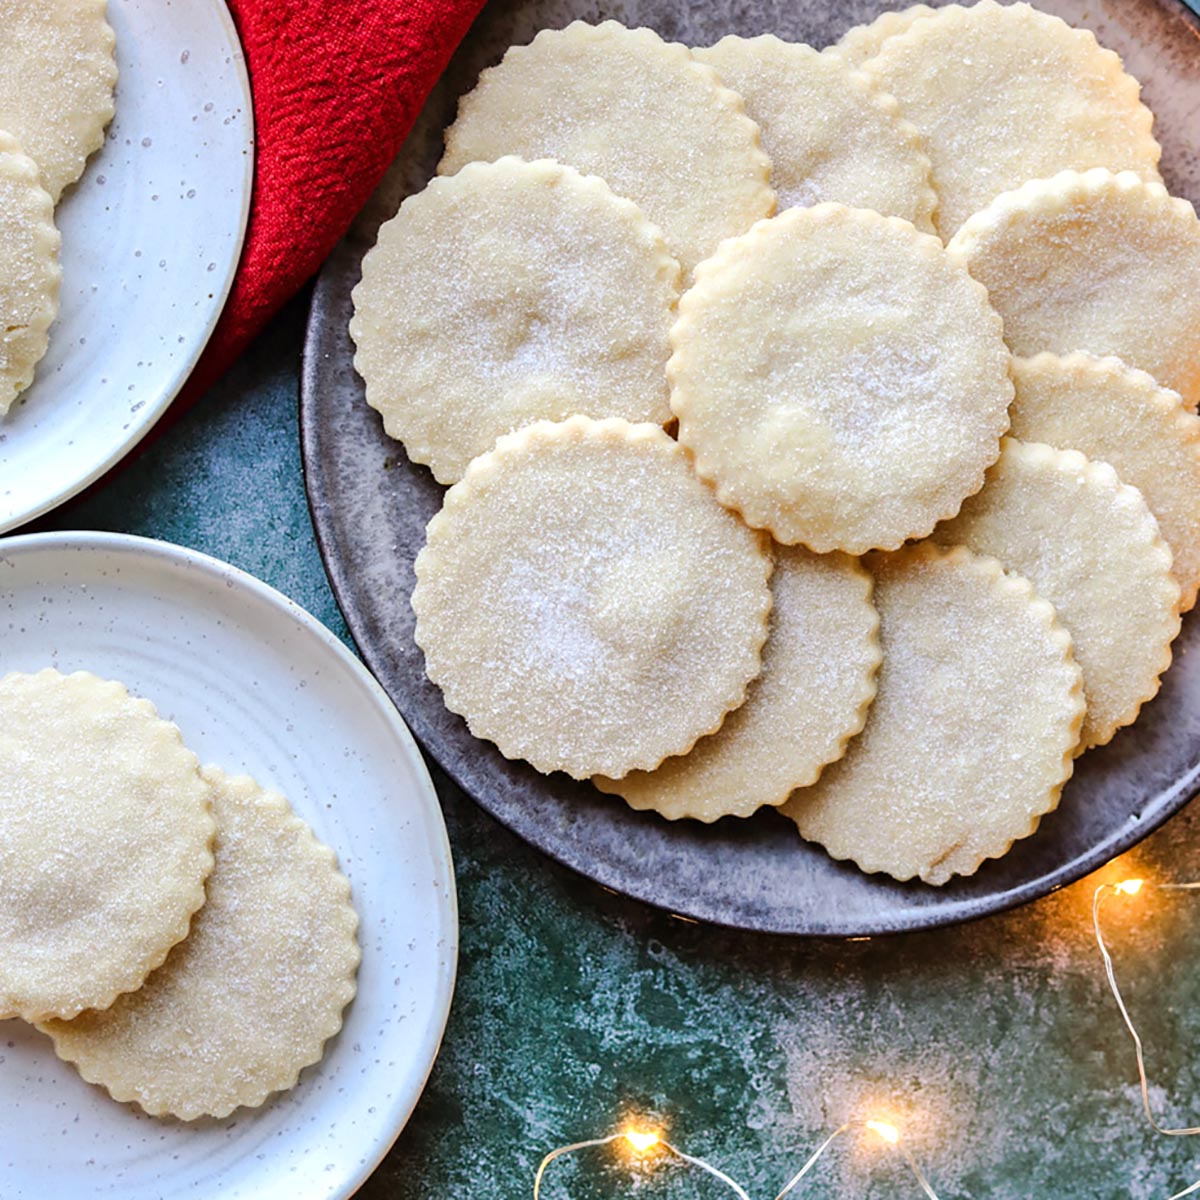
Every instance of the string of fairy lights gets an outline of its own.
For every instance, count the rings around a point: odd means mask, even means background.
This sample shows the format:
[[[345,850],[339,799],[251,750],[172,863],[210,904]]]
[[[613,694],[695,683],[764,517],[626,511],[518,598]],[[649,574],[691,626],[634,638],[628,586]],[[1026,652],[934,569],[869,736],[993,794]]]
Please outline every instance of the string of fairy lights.
[[[1104,967],[1106,979],[1135,1050],[1143,1110],[1150,1127],[1160,1135],[1179,1138],[1200,1135],[1200,1126],[1171,1128],[1159,1122],[1152,1109],[1143,1042],[1121,992],[1112,956],[1105,939],[1101,915],[1106,899],[1132,899],[1148,888],[1168,892],[1200,892],[1200,881],[1178,882],[1156,882],[1134,877],[1119,882],[1099,884],[1094,893],[1092,911],[1094,934]],[[634,1125],[606,1135],[553,1148],[542,1160],[534,1178],[533,1200],[541,1200],[541,1188],[548,1169],[556,1160],[584,1150],[616,1145],[628,1151],[638,1162],[649,1163],[656,1157],[672,1159],[718,1180],[741,1200],[751,1200],[746,1190],[726,1173],[704,1159],[688,1154],[667,1140],[662,1130]],[[871,1134],[903,1160],[926,1200],[941,1200],[907,1145],[898,1126],[884,1119],[872,1117],[846,1121],[826,1137],[776,1196],[776,1200],[798,1195],[813,1170],[836,1142],[853,1134]],[[1179,1200],[1200,1194],[1200,1179],[1165,1199]]]

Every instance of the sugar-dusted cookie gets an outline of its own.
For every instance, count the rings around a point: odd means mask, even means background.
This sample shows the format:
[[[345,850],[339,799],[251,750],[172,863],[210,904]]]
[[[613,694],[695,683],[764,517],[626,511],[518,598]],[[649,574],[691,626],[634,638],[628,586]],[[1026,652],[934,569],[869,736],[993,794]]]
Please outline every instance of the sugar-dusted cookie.
[[[510,48],[499,65],[484,71],[475,90],[461,98],[457,119],[446,132],[446,149],[438,172],[453,173],[472,160],[492,160],[511,153],[527,159],[550,158],[605,179],[616,194],[630,198],[663,230],[669,249],[688,273],[725,238],[741,232],[774,209],[774,195],[768,183],[769,163],[760,146],[757,126],[746,115],[740,98],[722,85],[712,68],[695,61],[684,46],[665,42],[649,29],[627,29],[612,20],[595,26],[576,21],[563,30],[542,30],[529,45]]]
[[[1022,3],[1008,5],[983,0],[969,7],[951,5],[915,20],[905,32],[888,38],[864,69],[882,89],[895,96],[904,115],[920,130],[933,165],[933,185],[938,194],[937,227],[948,240],[968,218],[1002,192],[1065,169],[1128,168],[1156,180],[1160,148],[1151,133],[1153,115],[1139,100],[1139,83],[1124,72],[1118,55],[1099,46],[1093,34]]]
[[[491,448],[497,437],[539,419],[559,420],[574,414],[664,423],[671,418],[664,371],[680,273],[659,232],[629,200],[616,197],[602,180],[550,162],[504,158],[495,163],[472,163],[404,201],[396,217],[382,226],[377,244],[365,257],[350,330],[357,345],[355,364],[365,380],[367,401],[382,413],[386,432],[404,442],[410,460],[430,465],[440,483],[457,482],[471,459]]]
[[[87,158],[103,144],[105,129],[113,115],[117,70],[114,58],[115,37],[106,20],[106,0],[0,0],[0,128],[16,136],[25,152],[38,163],[46,189],[56,202],[65,188],[80,178]]]
[[[349,883],[339,870],[333,851],[321,844],[280,794],[265,791],[251,779],[206,767],[203,775],[213,788],[216,866],[207,884],[208,901],[194,919],[192,931],[139,991],[122,997],[107,1011],[85,1013],[73,1020],[40,1023],[61,1058],[74,1064],[85,1079],[106,1088],[119,1101],[134,1101],[151,1115],[193,1120],[202,1116],[225,1117],[237,1107],[261,1105],[270,1094],[295,1086],[301,1069],[321,1059],[325,1042],[341,1028],[343,1010],[353,997],[360,955]]]
[[[448,709],[465,717],[474,735],[494,742],[507,757],[526,759],[541,771],[563,770],[577,778],[653,769],[667,756],[685,753],[744,700],[746,686],[758,673],[770,606],[771,561],[760,538],[719,505],[711,491],[693,474],[685,451],[656,425],[576,417],[560,424],[540,422],[500,439],[493,451],[474,460],[428,526],[427,543],[416,559],[415,639],[425,653],[427,674],[442,689]]]
[[[1005,568],[1023,574],[1055,609],[1070,635],[1082,674],[1088,709],[1079,749],[1108,743],[1118,728],[1133,722],[1142,704],[1157,694],[1160,677],[1172,661],[1170,646],[1180,627],[1180,589],[1171,573],[1171,553],[1140,491],[1121,482],[1111,465],[1090,461],[1080,453],[1006,438],[1002,455],[989,472],[984,489],[966,502],[957,519],[939,526],[933,536],[944,546],[962,545],[997,558]]]
[[[830,203],[788,211],[727,242],[697,272],[695,286],[681,298],[668,369],[680,440],[694,453],[697,472],[716,486],[720,500],[786,544],[802,543],[815,551],[894,548],[910,537],[925,535],[982,485],[985,469],[997,457],[1012,392],[1000,323],[983,289],[949,258],[939,242],[902,220]]]
[[[936,10],[924,4],[918,4],[906,9],[881,13],[873,22],[851,27],[834,46],[828,48],[825,53],[841,55],[851,66],[860,66],[878,53],[886,39],[905,33],[918,18],[932,15]]]
[[[874,88],[867,77],[836,57],[768,35],[747,39],[730,35],[708,49],[693,50],[693,56],[715,68],[723,82],[742,96],[748,114],[760,127],[764,147],[771,161],[771,180],[781,208],[833,201],[904,218],[930,233],[936,197],[930,184],[930,164],[915,128],[900,116],[896,100]]]
[[[184,747],[177,727],[160,718],[148,700],[132,698],[121,684],[81,672],[66,676],[48,668],[35,674],[9,674],[0,679],[0,954],[0,1017],[72,1017],[85,1008],[105,1009],[121,993],[135,989],[187,933],[192,915],[204,902],[204,882],[213,868],[210,788],[201,777],[195,756]]]
[[[60,237],[54,222],[53,201],[41,185],[37,165],[21,151],[15,139],[0,130],[0,244],[5,248],[0,257],[0,418],[7,412],[18,395],[32,383],[35,369],[48,347],[48,331],[57,314],[61,272],[58,260]]]
[[[966,223],[947,249],[987,288],[991,301],[1003,318],[1005,338],[1015,354],[1029,356],[1042,351],[1114,355],[1180,394],[1193,411],[1200,402],[1200,221],[1188,201],[1170,197],[1162,184],[1142,181],[1135,173],[1097,169],[1081,173],[1066,171],[1050,179],[1034,180],[998,198]]]
[[[850,738],[861,730],[875,689],[875,674],[879,664],[878,616],[871,602],[872,579],[856,559],[840,554],[817,556],[799,546],[776,550],[770,633],[763,651],[762,674],[750,684],[745,703],[728,716],[718,732],[700,740],[688,755],[668,759],[653,772],[632,772],[621,780],[595,779],[602,791],[620,794],[634,809],[652,809],[671,819],[688,817],[710,822],[727,815],[748,816],[763,805],[780,805],[795,788],[813,783],[825,765],[841,757]]]
[[[1187,411],[1178,394],[1159,386],[1147,373],[1126,367],[1120,360],[1076,353],[1065,357],[1044,353],[1028,358],[1015,358],[1011,367],[1017,396],[1010,411],[1014,438],[1077,450],[1091,459],[1109,463],[1122,481],[1140,490],[1173,554],[1173,573],[1182,590],[1182,609],[1193,607],[1200,584],[1200,418]]]
[[[1070,775],[1084,710],[1080,671],[1071,654],[1071,640],[1050,606],[1023,577],[1007,575],[997,561],[957,548],[946,552],[926,542],[870,557],[883,653],[877,693],[864,729],[841,760],[828,767],[814,786],[796,791],[783,809],[806,839],[821,843],[834,858],[852,860],[863,870],[941,885],[953,876],[972,874],[985,859],[1002,856],[1015,840],[1033,834],[1042,816],[1057,806],[1061,788]]]

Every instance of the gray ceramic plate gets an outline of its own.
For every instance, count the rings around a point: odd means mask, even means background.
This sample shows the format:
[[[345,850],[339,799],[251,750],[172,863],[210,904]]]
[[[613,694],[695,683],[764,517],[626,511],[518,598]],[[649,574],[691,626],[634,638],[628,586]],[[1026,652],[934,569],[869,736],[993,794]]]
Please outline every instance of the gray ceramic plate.
[[[824,47],[852,24],[871,18],[885,6],[870,0],[718,0],[699,6],[676,0],[597,4],[574,0],[492,0],[429,100],[388,180],[323,270],[311,308],[301,400],[303,446],[310,502],[328,573],[349,625],[366,660],[428,751],[485,809],[528,841],[602,885],[689,917],[748,929],[807,935],[868,935],[950,923],[1019,904],[1068,883],[1135,843],[1182,806],[1200,787],[1200,620],[1186,620],[1163,690],[1134,727],[1082,760],[1058,811],[1004,859],[985,864],[976,875],[939,889],[865,876],[799,840],[791,824],[772,812],[706,826],[632,812],[621,802],[563,776],[546,777],[473,738],[424,675],[422,656],[412,641],[412,563],[443,492],[425,468],[413,466],[364,402],[347,328],[362,255],[403,196],[426,185],[440,154],[442,129],[453,117],[458,96],[512,43],[529,41],[541,27],[559,27],[577,17],[650,25],[670,39],[707,45],[729,32],[750,35],[766,32]],[[1040,0],[1040,6],[1095,30],[1101,41],[1121,53],[1158,115],[1164,174],[1172,191],[1200,202],[1200,162],[1193,139],[1200,122],[1200,23],[1175,0]]]

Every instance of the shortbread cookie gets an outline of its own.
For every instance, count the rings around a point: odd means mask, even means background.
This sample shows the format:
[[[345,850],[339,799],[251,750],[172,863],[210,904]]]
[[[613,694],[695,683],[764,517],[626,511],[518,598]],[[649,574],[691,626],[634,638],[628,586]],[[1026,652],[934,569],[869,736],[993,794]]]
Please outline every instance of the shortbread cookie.
[[[781,208],[832,201],[905,218],[924,231],[933,232],[932,214],[937,200],[929,181],[930,165],[915,128],[900,116],[895,99],[873,88],[867,77],[833,56],[822,54],[807,45],[785,42],[769,34],[749,39],[728,35],[711,48],[693,50],[693,56],[715,68],[723,82],[743,97],[747,113],[760,127],[763,146],[771,161],[771,180]]]
[[[1126,367],[1120,360],[1076,353],[1066,357],[1044,353],[1031,358],[1015,358],[1011,367],[1017,394],[1010,412],[1013,437],[1079,451],[1089,458],[1109,463],[1122,481],[1140,490],[1174,556],[1172,571],[1181,588],[1183,611],[1193,607],[1200,584],[1200,418],[1188,412],[1178,394],[1161,387],[1147,373]]]
[[[106,1009],[120,993],[134,990],[187,933],[192,915],[204,902],[204,882],[213,868],[210,788],[201,778],[195,756],[183,746],[178,728],[159,717],[148,700],[132,698],[123,686],[81,671],[67,677],[49,668],[36,674],[9,674],[0,680],[0,969],[0,1017],[72,1017],[85,1008]]]
[[[0,132],[0,243],[5,247],[0,259],[0,418],[7,412],[18,395],[32,383],[36,366],[48,347],[48,331],[57,314],[61,272],[58,260],[60,237],[54,222],[53,202],[40,183],[37,165],[21,151],[18,143],[6,133]]]
[[[1111,465],[1090,461],[1078,452],[1006,438],[1001,458],[989,472],[985,489],[965,503],[958,518],[937,528],[934,537],[945,546],[964,545],[979,553],[995,556],[1007,569],[1023,574],[1055,609],[1070,635],[1082,674],[1088,708],[1079,750],[1109,742],[1118,728],[1133,722],[1142,704],[1157,694],[1160,676],[1171,663],[1171,644],[1180,627],[1180,589],[1171,573],[1171,554],[1140,491],[1121,482]]]
[[[933,166],[933,184],[938,196],[937,227],[945,239],[999,194],[1065,169],[1128,168],[1149,179],[1156,179],[1160,148],[1151,133],[1153,115],[1139,100],[1139,83],[1124,72],[1118,55],[1099,46],[1093,34],[1022,3],[1008,5],[982,0],[970,7],[951,5],[914,21],[906,32],[888,38],[864,68],[882,89],[895,96],[902,112],[923,135]]]
[[[193,930],[138,992],[122,997],[107,1011],[85,1013],[74,1020],[39,1023],[61,1058],[75,1065],[85,1080],[105,1087],[116,1100],[135,1102],[151,1115],[193,1120],[202,1116],[225,1117],[238,1107],[261,1105],[270,1094],[295,1086],[301,1069],[321,1059],[325,1042],[341,1028],[343,1010],[353,997],[360,955],[349,883],[338,869],[334,852],[320,843],[280,794],[265,791],[247,776],[230,777],[208,766],[203,775],[213,788],[213,811],[217,822],[216,866],[208,882],[208,901],[193,921]]]
[[[46,189],[56,202],[65,188],[81,177],[87,158],[103,144],[105,129],[113,115],[117,70],[114,57],[115,37],[105,18],[106,0],[0,0],[0,127],[17,137],[24,151],[39,164]]]
[[[840,554],[819,556],[797,546],[776,550],[770,634],[763,651],[762,674],[750,684],[745,704],[729,715],[717,733],[703,739],[685,756],[668,759],[653,772],[633,772],[621,780],[595,779],[601,790],[621,795],[634,809],[653,809],[669,819],[688,817],[710,822],[727,815],[746,817],[764,805],[780,805],[795,788],[813,783],[825,765],[841,757],[850,738],[862,729],[875,688],[875,674],[879,664],[878,616],[871,602],[872,579],[856,559]]]
[[[697,473],[715,484],[721,501],[786,544],[801,543],[816,551],[895,548],[908,538],[925,535],[982,485],[985,470],[997,457],[1012,392],[1000,323],[982,288],[949,259],[939,241],[899,219],[832,204],[787,211],[728,242],[698,270],[695,285],[681,300],[668,369],[680,440],[694,453]]]
[[[499,436],[539,419],[559,420],[576,413],[664,424],[671,418],[664,370],[669,351],[668,334],[678,293],[679,269],[658,232],[629,200],[616,197],[602,180],[550,162],[504,158],[495,163],[471,163],[455,176],[434,179],[426,190],[405,200],[396,217],[382,226],[377,244],[364,258],[362,282],[354,289],[355,313],[349,329],[358,347],[354,363],[365,380],[367,401],[383,414],[385,431],[404,442],[410,460],[430,465],[440,483],[456,483],[472,458],[490,449]]]
[[[476,89],[461,99],[457,119],[446,133],[446,149],[438,173],[454,173],[468,162],[514,154],[526,159],[551,158],[606,180],[615,193],[633,200],[663,231],[670,251],[688,273],[726,237],[740,233],[773,210],[775,199],[768,182],[769,163],[760,146],[757,126],[745,113],[740,98],[722,85],[713,69],[694,60],[684,46],[665,42],[649,29],[627,29],[612,20],[596,26],[576,22],[561,30],[542,30],[528,46],[511,47],[500,64],[483,72]]]
[[[860,66],[878,53],[887,39],[906,32],[918,18],[932,15],[936,10],[924,4],[918,4],[904,10],[884,12],[871,23],[851,27],[834,46],[827,49],[826,53],[839,55],[852,66]]]
[[[771,562],[760,538],[719,505],[710,490],[692,474],[686,452],[658,427],[612,419],[599,422],[578,416],[559,424],[540,422],[500,439],[493,451],[473,461],[428,527],[427,543],[416,559],[415,640],[424,651],[429,678],[441,687],[448,709],[465,717],[474,735],[494,742],[506,757],[525,759],[544,772],[562,770],[577,778],[653,769],[667,756],[685,753],[744,699],[746,686],[758,673],[770,606]]]
[[[946,552],[924,542],[867,560],[875,576],[883,655],[877,693],[864,729],[841,760],[827,768],[815,786],[795,792],[784,808],[804,838],[820,843],[837,859],[851,859],[863,870],[940,885],[956,875],[971,875],[985,859],[1002,856],[1015,840],[1033,834],[1042,816],[1056,807],[1063,784],[1070,777],[1084,709],[1080,671],[1071,654],[1071,641],[1049,605],[1023,577],[1006,575],[998,562],[958,548]]]
[[[986,286],[992,303],[1003,317],[1005,338],[1015,354],[1029,356],[1045,350],[1062,354],[1079,351],[1116,356],[1180,394],[1193,411],[1200,402],[1200,222],[1188,201],[1170,197],[1162,184],[1145,182],[1133,173],[1096,169],[1084,173],[1064,172],[1051,179],[1034,180],[1002,196],[969,220],[949,246],[950,254]]]

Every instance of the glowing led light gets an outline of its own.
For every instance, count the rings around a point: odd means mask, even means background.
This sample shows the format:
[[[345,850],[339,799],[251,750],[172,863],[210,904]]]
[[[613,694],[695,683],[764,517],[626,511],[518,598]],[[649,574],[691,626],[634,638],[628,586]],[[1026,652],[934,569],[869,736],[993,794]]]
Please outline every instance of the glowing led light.
[[[645,1131],[632,1129],[624,1132],[623,1136],[630,1146],[638,1153],[643,1153],[661,1144],[661,1136],[656,1131]]]
[[[865,1127],[875,1133],[886,1142],[894,1146],[900,1141],[900,1131],[891,1123],[884,1121],[871,1119],[865,1122]]]
[[[1138,878],[1123,881],[1115,885],[1115,891],[1121,894],[1132,896],[1136,895],[1143,888],[1144,880]]]

